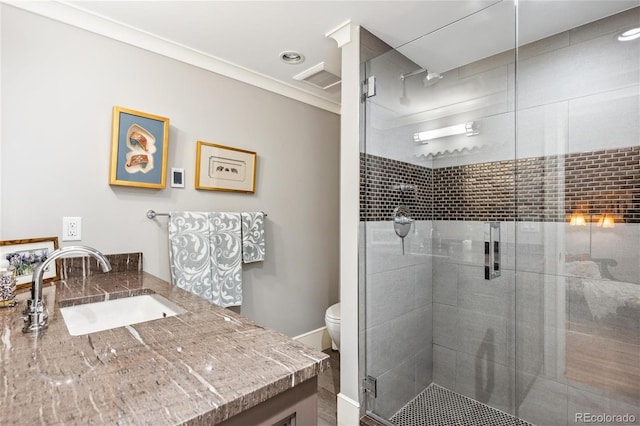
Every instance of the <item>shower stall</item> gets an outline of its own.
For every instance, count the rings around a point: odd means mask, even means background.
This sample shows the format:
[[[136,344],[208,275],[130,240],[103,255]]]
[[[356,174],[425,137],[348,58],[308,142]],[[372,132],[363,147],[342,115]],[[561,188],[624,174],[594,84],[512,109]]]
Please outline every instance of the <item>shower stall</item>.
[[[370,85],[364,98],[360,162],[360,368],[362,379],[361,412],[385,425],[509,425],[640,424],[640,38],[626,41],[623,32],[640,27],[640,1],[512,1],[488,2],[486,7],[397,48],[385,47],[362,64],[362,77]],[[369,33],[361,31],[362,44],[384,46]]]

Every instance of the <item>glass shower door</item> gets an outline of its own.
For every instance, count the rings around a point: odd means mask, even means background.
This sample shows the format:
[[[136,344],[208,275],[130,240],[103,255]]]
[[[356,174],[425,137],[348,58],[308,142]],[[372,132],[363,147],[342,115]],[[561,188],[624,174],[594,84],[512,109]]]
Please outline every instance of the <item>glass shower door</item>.
[[[450,408],[466,397],[513,415],[516,406],[515,361],[515,196],[515,4],[502,1],[407,44],[365,62],[363,80],[375,75],[376,95],[365,99],[365,135],[361,149],[361,224],[363,228],[363,262],[361,278],[364,390],[365,411],[396,425],[408,425],[425,418],[458,415]],[[424,402],[440,400],[436,412],[426,413],[416,408]],[[487,43],[485,37],[498,35],[501,43]],[[485,44],[491,49],[475,52],[477,46]],[[467,59],[458,63],[452,56]]]

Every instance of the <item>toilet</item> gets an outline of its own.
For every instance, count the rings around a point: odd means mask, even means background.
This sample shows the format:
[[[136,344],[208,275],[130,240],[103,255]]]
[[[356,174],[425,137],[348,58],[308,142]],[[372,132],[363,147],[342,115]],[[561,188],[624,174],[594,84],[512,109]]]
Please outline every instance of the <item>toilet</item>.
[[[339,351],[340,347],[340,303],[336,303],[327,309],[325,315],[325,321],[328,332],[332,340],[332,349]]]

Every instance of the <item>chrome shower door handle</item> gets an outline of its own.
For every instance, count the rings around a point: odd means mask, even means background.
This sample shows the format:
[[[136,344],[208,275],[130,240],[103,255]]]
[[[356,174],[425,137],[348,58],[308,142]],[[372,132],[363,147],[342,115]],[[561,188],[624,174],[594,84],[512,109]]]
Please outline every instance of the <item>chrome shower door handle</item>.
[[[484,274],[485,280],[490,280],[500,276],[501,274],[501,269],[500,262],[501,264],[500,231],[500,222],[486,222],[484,232],[485,237],[484,248],[485,261],[484,270]]]

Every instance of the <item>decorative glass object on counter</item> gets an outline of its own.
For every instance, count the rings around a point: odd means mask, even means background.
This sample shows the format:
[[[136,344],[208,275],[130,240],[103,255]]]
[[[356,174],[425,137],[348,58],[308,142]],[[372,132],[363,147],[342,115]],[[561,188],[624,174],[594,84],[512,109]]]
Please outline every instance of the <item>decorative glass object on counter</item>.
[[[10,265],[8,261],[3,259],[0,263],[0,308],[5,307],[12,307],[16,305],[15,293],[16,285],[16,271],[14,266]]]

